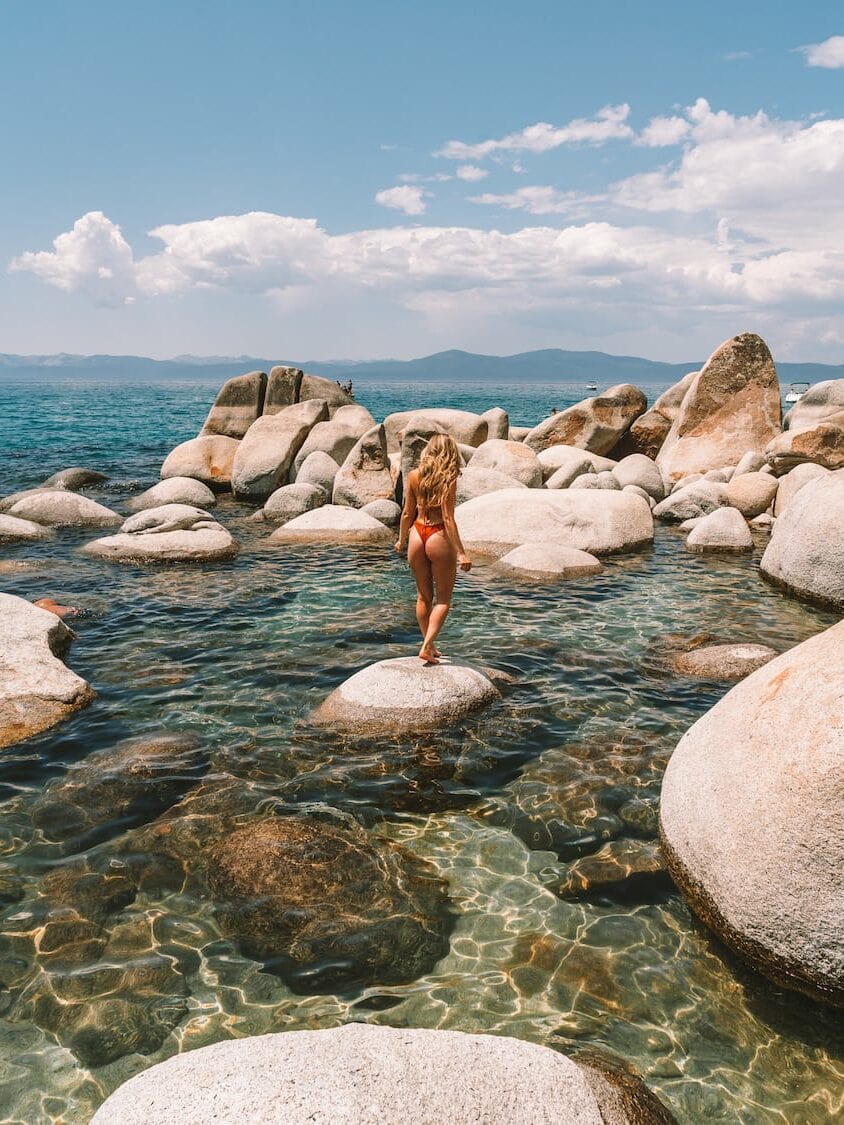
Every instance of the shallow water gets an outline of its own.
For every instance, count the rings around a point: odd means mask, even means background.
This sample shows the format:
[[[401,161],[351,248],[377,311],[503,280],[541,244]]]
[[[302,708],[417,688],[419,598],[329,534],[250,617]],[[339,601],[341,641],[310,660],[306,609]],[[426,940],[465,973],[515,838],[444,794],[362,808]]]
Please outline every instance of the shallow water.
[[[833,623],[837,616],[782,595],[759,579],[754,558],[691,556],[677,531],[660,526],[654,548],[608,561],[604,574],[554,588],[504,585],[481,566],[460,580],[446,651],[494,666],[513,677],[500,703],[460,729],[407,742],[350,740],[312,734],[304,720],[310,708],[353,671],[372,660],[411,652],[416,641],[409,574],[390,550],[272,549],[244,506],[222,499],[218,514],[244,546],[237,561],[200,568],[138,569],[79,559],[74,552],[90,535],[64,533],[48,544],[2,550],[2,559],[33,565],[2,574],[2,589],[31,599],[48,595],[91,612],[78,620],[68,663],[98,689],[97,701],[64,724],[0,755],[0,889],[13,888],[0,912],[0,1107],[5,1120],[81,1122],[126,1077],[176,1052],[227,1037],[356,1021],[510,1034],[572,1052],[597,1046],[631,1062],[681,1121],[827,1122],[843,1111],[844,1043],[835,1014],[757,978],[709,935],[670,888],[658,882],[632,894],[565,901],[552,892],[580,855],[600,848],[594,827],[624,840],[637,831],[617,813],[632,801],[652,810],[665,760],[681,734],[726,691],[725,685],[678,680],[659,670],[651,642],[662,633],[700,633],[788,648]],[[432,864],[445,880],[453,922],[448,953],[425,976],[405,984],[299,996],[222,935],[213,905],[191,882],[176,890],[154,879],[108,918],[109,945],[59,972],[44,943],[43,880],[81,859],[119,871],[120,855],[161,809],[135,809],[132,824],[100,811],[94,833],[52,842],[44,832],[44,795],[90,756],[127,738],[165,733],[196,735],[205,781],[234,776],[240,809],[337,809],[356,818],[375,840],[392,840]],[[193,384],[135,388],[60,385],[22,390],[0,385],[5,492],[31,485],[67,463],[100,465],[125,482],[149,485],[168,447],[196,431],[216,388]],[[50,984],[106,1013],[105,1003],[141,999],[167,1031],[155,1049],[85,1063],[41,1027],[53,1019],[33,1002],[43,993],[45,967]],[[534,422],[546,410],[549,388],[460,389],[379,385],[357,396],[378,415],[407,402],[511,407],[514,421]],[[559,764],[560,797],[583,831],[555,853],[531,836],[537,822],[525,816],[525,795],[540,760]],[[173,779],[173,799],[197,783],[195,763]],[[119,509],[130,490],[109,484],[96,498]]]

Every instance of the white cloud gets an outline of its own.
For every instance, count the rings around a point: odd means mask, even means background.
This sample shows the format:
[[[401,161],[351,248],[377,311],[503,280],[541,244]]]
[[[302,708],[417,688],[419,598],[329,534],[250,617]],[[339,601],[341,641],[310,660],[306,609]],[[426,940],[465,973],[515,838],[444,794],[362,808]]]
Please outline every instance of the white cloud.
[[[599,145],[613,139],[628,139],[633,137],[633,131],[626,121],[631,108],[624,104],[616,106],[607,106],[601,109],[594,118],[573,120],[564,126],[554,126],[542,121],[498,139],[491,139],[475,144],[470,144],[456,140],[450,141],[433,155],[461,161],[474,161],[498,154],[519,152],[544,153],[566,144],[585,143]]]
[[[844,35],[830,37],[821,43],[810,45],[800,48],[806,59],[806,64],[811,67],[834,69],[844,68]]]
[[[537,215],[572,212],[573,208],[581,211],[587,198],[576,192],[561,192],[553,187],[536,185],[522,187],[511,193],[500,194],[484,193],[478,196],[469,197],[469,201],[476,204],[499,206],[509,210],[521,210]]]
[[[469,182],[476,182],[482,180],[487,177],[488,171],[478,166],[470,164],[465,164],[459,166],[456,170],[456,176],[460,179]]]
[[[419,187],[405,185],[382,190],[376,193],[375,201],[385,207],[395,209],[412,216],[424,214],[428,207],[424,198],[430,194]]]
[[[637,144],[647,147],[662,147],[678,144],[689,136],[691,129],[689,121],[684,118],[676,116],[669,117],[653,117],[636,139]]]

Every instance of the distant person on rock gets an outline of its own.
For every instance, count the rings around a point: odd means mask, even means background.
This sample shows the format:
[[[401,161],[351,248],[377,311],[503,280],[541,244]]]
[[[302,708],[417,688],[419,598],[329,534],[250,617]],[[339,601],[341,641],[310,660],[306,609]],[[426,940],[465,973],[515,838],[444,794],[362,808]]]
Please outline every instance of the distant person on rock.
[[[436,643],[449,611],[458,565],[462,571],[469,571],[472,564],[462,545],[454,515],[457,479],[460,471],[460,457],[456,442],[448,434],[435,434],[423,450],[418,468],[408,474],[399,538],[394,549],[401,554],[407,549],[408,558],[417,586],[416,615],[423,638],[419,658],[427,663],[437,664],[441,655]]]

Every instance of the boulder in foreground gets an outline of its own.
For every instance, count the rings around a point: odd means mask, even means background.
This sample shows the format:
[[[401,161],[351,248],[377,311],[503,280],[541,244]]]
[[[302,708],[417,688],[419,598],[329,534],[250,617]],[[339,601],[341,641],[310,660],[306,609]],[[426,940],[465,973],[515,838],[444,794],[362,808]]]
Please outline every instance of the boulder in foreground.
[[[661,795],[661,837],[670,873],[695,912],[731,947],[778,983],[844,1005],[844,945],[841,941],[841,919],[844,915],[844,834],[841,830],[841,795],[844,787],[844,621],[779,656],[736,686],[686,733],[674,751],[665,773]]]
[[[844,470],[839,470],[810,481],[794,495],[785,511],[777,519],[760,564],[761,573],[778,585],[794,593],[838,607],[844,607]]]
[[[269,536],[269,541],[275,543],[352,544],[384,544],[393,541],[394,535],[382,522],[356,508],[331,504],[303,513],[277,529]]]
[[[666,1125],[675,1120],[637,1077],[591,1060],[575,1062],[553,1049],[508,1037],[426,1029],[406,1029],[355,1023],[333,1029],[292,1031],[221,1042],[175,1056],[130,1079],[106,1100],[94,1117],[91,1125],[155,1125],[166,1120],[195,1125],[213,1120],[218,1125],[266,1125],[271,1122],[347,1125],[475,1125],[505,1122],[511,1125]]]
[[[203,510],[185,504],[167,504],[137,514],[125,521],[118,534],[93,541],[81,548],[83,554],[110,561],[137,563],[169,563],[219,561],[234,558],[240,547],[227,530]]]
[[[0,664],[0,748],[14,744],[53,726],[92,701],[95,695],[90,686],[66,666],[59,657],[68,647],[73,634],[57,615],[11,595],[0,593],[0,616],[3,632],[3,655]]]
[[[310,721],[317,725],[351,733],[372,734],[414,733],[446,727],[499,698],[498,689],[484,671],[465,662],[444,659],[438,665],[427,665],[414,656],[377,662],[362,669],[336,688],[310,716]]]
[[[722,507],[703,517],[690,532],[685,545],[690,551],[700,553],[712,551],[717,552],[742,553],[751,551],[753,546],[752,535],[745,519],[739,511],[732,507]]]

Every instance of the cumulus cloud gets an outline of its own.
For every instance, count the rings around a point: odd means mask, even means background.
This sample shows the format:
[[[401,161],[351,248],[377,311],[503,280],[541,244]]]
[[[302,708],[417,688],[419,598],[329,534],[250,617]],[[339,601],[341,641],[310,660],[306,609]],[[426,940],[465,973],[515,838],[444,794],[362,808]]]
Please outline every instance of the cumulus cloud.
[[[491,139],[473,144],[453,139],[434,154],[449,159],[465,161],[473,161],[503,153],[529,152],[542,154],[567,144],[585,143],[599,145],[613,139],[628,139],[633,137],[633,129],[626,123],[631,109],[628,104],[602,107],[594,118],[575,119],[563,126],[555,126],[542,121],[498,139]]]
[[[646,147],[662,147],[678,144],[690,136],[691,128],[690,122],[685,118],[677,116],[669,117],[653,117],[636,139],[636,143]]]
[[[835,69],[844,68],[844,35],[833,36],[822,42],[800,48],[806,59],[806,64],[811,67],[817,67],[829,69]]]
[[[456,170],[456,176],[460,179],[469,182],[477,182],[487,177],[488,171],[476,165],[468,164],[458,166]]]
[[[385,207],[401,211],[410,216],[424,214],[427,209],[425,198],[429,193],[417,186],[404,185],[378,191],[375,196],[375,201]]]
[[[524,186],[512,192],[503,194],[485,193],[477,196],[469,197],[469,201],[476,204],[499,206],[509,210],[522,210],[535,215],[562,213],[570,212],[573,208],[582,209],[588,197],[575,192],[562,192],[550,186]]]

